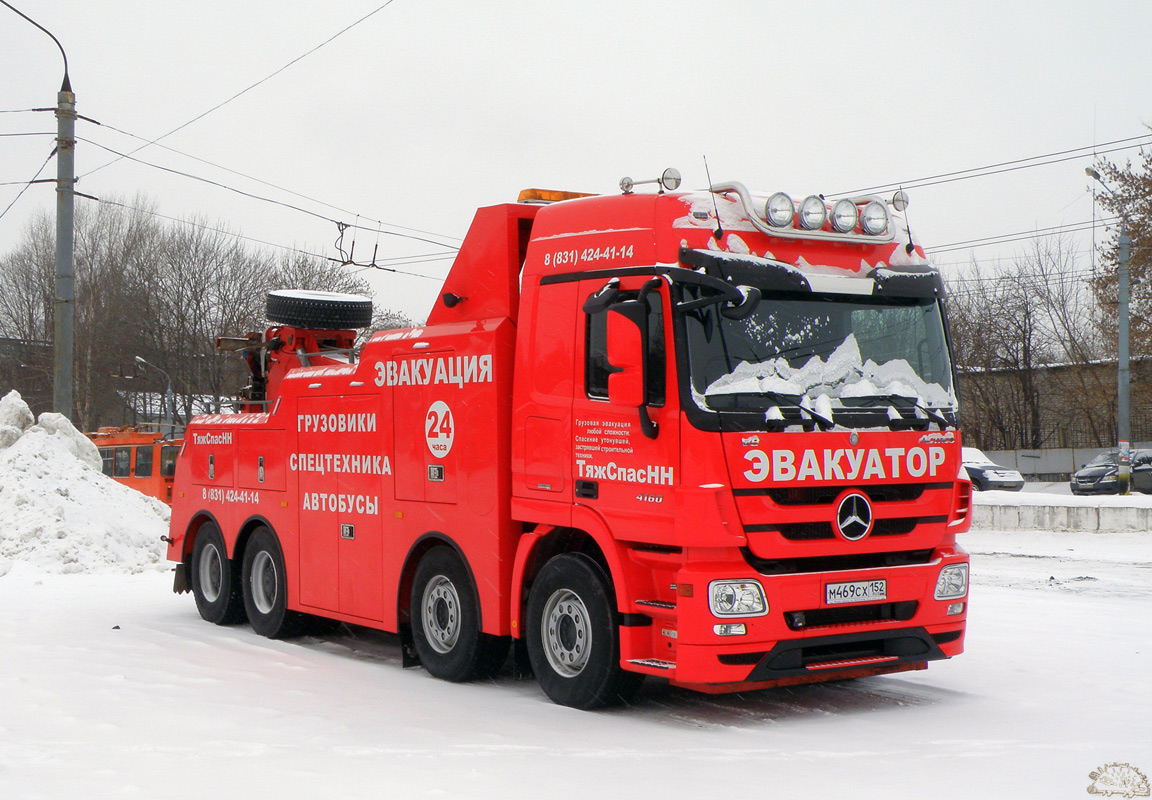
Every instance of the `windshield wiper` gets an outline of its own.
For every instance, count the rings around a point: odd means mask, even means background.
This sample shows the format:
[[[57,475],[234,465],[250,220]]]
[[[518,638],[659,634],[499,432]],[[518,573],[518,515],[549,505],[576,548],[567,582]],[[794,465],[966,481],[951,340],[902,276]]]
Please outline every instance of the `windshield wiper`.
[[[719,392],[704,395],[705,401],[712,407],[715,400],[717,405],[728,405],[720,398],[730,398],[733,405],[740,405],[741,401],[748,401],[748,407],[752,407],[758,410],[763,410],[773,406],[800,407],[801,396],[788,394],[769,390],[753,392]]]
[[[923,405],[917,398],[898,394],[887,394],[883,395],[870,395],[852,398],[842,398],[842,403],[845,399],[850,400],[873,401],[870,405],[875,405],[880,402],[888,404],[890,409],[895,411],[901,420],[906,420],[901,411],[902,406],[917,409],[923,413],[927,419],[943,428],[950,427],[956,427],[955,422],[951,421],[935,410]]]

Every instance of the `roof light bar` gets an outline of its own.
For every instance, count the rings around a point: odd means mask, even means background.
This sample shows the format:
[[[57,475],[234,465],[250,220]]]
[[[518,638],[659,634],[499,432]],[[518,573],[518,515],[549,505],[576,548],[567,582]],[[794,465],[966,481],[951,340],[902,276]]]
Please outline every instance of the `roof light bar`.
[[[894,240],[889,213],[884,200],[873,195],[865,195],[842,199],[835,203],[830,214],[824,199],[818,195],[808,196],[797,208],[790,196],[783,192],[774,193],[767,201],[754,200],[744,185],[735,181],[714,184],[710,187],[712,192],[722,194],[733,193],[737,195],[749,221],[757,230],[776,237],[796,239],[811,239],[852,243],[886,243]],[[896,205],[907,205],[907,195],[894,198]],[[831,224],[825,229],[831,215]]]

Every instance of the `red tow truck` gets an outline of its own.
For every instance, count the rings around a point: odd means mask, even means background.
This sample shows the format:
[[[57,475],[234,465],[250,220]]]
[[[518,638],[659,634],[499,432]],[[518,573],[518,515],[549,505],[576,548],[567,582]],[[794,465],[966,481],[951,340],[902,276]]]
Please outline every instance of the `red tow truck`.
[[[513,641],[550,699],[585,709],[630,699],[646,675],[702,692],[725,692],[919,669],[963,651],[969,559],[955,537],[968,529],[971,486],[961,473],[957,405],[940,275],[912,242],[901,212],[907,197],[808,198],[755,194],[736,182],[683,192],[669,170],[657,192],[641,193],[625,180],[620,194],[597,196],[528,190],[514,203],[479,209],[425,326],[377,332],[357,350],[353,332],[371,319],[371,303],[356,297],[277,291],[268,296],[269,330],[238,341],[254,374],[239,413],[193,418],[177,463],[168,559],[177,562],[176,591],[191,590],[204,619],[223,624],[248,620],[257,633],[276,638],[296,634],[311,617],[322,617],[400,634],[406,661],[455,682],[501,670]]]

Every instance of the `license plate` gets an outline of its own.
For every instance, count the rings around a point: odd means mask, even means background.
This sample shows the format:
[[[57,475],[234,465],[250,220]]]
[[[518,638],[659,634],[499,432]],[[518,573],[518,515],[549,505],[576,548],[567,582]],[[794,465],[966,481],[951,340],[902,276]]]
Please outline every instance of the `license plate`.
[[[826,584],[826,604],[830,605],[835,604],[866,602],[886,599],[886,580],[882,579],[875,580]]]

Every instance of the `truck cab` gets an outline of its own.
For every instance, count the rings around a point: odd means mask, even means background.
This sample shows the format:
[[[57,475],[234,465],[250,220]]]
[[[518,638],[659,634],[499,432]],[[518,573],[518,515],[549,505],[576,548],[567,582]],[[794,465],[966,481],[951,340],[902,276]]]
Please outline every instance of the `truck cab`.
[[[556,203],[537,214],[524,266],[513,432],[513,513],[516,518],[590,536],[607,556],[622,620],[621,647],[627,668],[707,691],[915,668],[962,651],[968,560],[954,536],[967,529],[970,486],[959,474],[960,434],[941,279],[910,240],[903,220],[878,198],[849,199],[847,230],[769,222],[768,197],[756,197],[736,183],[726,191],[623,195]],[[871,213],[871,234],[859,220]]]

